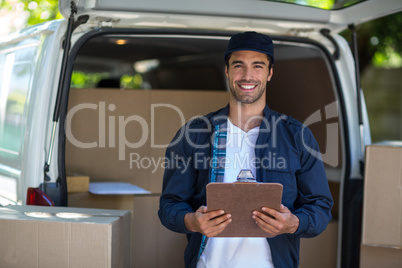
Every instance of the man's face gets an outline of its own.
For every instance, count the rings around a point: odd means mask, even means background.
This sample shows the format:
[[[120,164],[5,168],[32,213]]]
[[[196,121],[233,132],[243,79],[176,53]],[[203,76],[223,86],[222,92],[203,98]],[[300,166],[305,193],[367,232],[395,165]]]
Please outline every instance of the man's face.
[[[225,71],[228,79],[232,96],[239,102],[243,104],[252,104],[258,101],[263,101],[265,104],[265,95],[267,82],[270,81],[273,73],[272,68],[269,71],[269,61],[267,55],[259,52],[244,50],[246,51],[241,51],[233,52],[229,60],[229,64]]]

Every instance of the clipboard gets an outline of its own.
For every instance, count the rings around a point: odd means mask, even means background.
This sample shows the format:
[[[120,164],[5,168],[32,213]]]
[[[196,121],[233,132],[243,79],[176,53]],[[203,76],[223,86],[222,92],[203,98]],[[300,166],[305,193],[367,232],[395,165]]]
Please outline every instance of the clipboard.
[[[263,206],[272,208],[279,211],[281,206],[283,186],[279,183],[268,183],[246,182],[237,182],[233,183],[209,183],[206,187],[207,205],[208,211],[219,210],[223,209],[226,213],[230,213],[232,216],[232,222],[218,235],[215,237],[266,237],[266,233],[260,229],[252,218],[252,211],[256,210],[260,212]]]

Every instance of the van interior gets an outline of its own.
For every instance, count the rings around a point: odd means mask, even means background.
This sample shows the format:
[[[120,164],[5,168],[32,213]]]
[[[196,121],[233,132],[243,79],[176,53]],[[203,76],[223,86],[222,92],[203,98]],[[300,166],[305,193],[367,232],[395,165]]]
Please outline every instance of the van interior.
[[[107,32],[86,37],[85,41],[73,47],[72,54],[75,58],[72,69],[66,120],[65,165],[67,175],[88,175],[91,182],[127,182],[148,190],[149,194],[130,197],[124,196],[98,196],[69,194],[69,206],[81,206],[126,209],[133,209],[132,230],[132,264],[139,267],[168,267],[183,267],[183,257],[186,240],[184,235],[171,232],[160,224],[157,214],[162,186],[163,166],[159,160],[163,160],[166,146],[181,126],[193,117],[206,114],[227,105],[229,93],[223,57],[230,35],[216,35],[199,33],[157,34]],[[301,240],[301,267],[336,267],[338,232],[339,192],[344,166],[344,145],[341,126],[342,115],[338,113],[339,95],[329,53],[310,41],[306,42],[302,39],[277,39],[273,36],[275,47],[275,59],[273,80],[267,84],[267,102],[270,108],[293,117],[309,126],[318,142],[323,156],[329,184],[335,203],[332,213],[334,218],[325,232],[316,238]],[[155,258],[146,257],[150,251],[156,253]],[[320,252],[323,258],[317,258],[316,252]],[[92,203],[91,198],[98,200]]]

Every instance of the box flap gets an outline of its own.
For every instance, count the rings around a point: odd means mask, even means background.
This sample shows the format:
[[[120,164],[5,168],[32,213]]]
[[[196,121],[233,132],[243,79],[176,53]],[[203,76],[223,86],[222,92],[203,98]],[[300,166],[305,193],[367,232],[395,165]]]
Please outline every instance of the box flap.
[[[88,222],[100,224],[109,224],[117,220],[117,218],[128,216],[131,212],[126,210],[113,210],[95,209],[79,208],[57,207],[33,206],[26,206],[10,205],[5,207],[0,207],[0,219],[28,220],[47,221],[69,222],[80,223]]]

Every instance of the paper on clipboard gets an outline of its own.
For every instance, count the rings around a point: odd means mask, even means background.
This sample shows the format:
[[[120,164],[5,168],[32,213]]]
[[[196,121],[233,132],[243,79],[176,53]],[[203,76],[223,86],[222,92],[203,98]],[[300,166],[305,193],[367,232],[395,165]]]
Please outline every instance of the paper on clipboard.
[[[223,209],[226,213],[230,213],[232,216],[232,221],[223,232],[216,236],[218,237],[266,237],[266,233],[260,229],[252,218],[252,212],[255,210],[260,211],[263,206],[280,210],[283,188],[282,184],[274,183],[234,182],[236,183],[210,183],[206,186],[207,194],[207,205],[208,211],[218,210]]]

